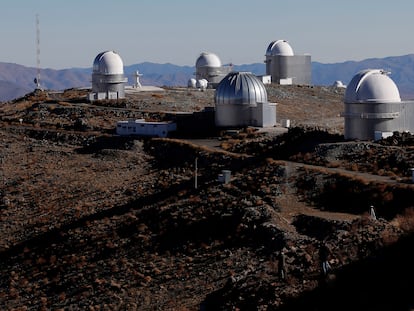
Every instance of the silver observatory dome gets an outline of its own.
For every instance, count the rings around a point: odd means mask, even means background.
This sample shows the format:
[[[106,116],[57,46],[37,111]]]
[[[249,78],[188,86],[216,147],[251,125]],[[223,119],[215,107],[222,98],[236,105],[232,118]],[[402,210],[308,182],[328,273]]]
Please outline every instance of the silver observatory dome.
[[[248,72],[232,72],[222,79],[215,92],[215,103],[219,105],[256,105],[257,102],[267,102],[267,92],[263,83],[254,75]]]
[[[246,72],[231,72],[223,78],[216,88],[215,95],[215,124],[219,127],[242,127],[260,123],[261,125],[262,116],[255,116],[263,111],[262,107],[267,104],[267,92],[263,83],[253,74]]]

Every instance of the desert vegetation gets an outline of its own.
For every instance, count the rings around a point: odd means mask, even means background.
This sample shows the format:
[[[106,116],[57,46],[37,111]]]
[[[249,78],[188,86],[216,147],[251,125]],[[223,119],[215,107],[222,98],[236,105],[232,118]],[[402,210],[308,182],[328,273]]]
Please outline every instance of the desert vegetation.
[[[291,118],[293,126],[282,135],[250,128],[234,132],[224,132],[201,139],[182,135],[164,139],[114,136],[115,121],[125,118],[166,119],[171,111],[197,111],[214,105],[211,89],[204,92],[170,88],[161,93],[136,93],[119,102],[87,103],[85,91],[72,90],[29,94],[18,100],[0,104],[0,158],[1,162],[0,209],[0,308],[7,310],[336,310],[406,310],[413,307],[410,282],[413,276],[411,246],[414,226],[413,186],[409,169],[414,165],[412,156],[413,138],[407,134],[396,134],[391,138],[377,142],[352,142],[343,140],[340,114],[343,91],[324,87],[268,86],[269,99],[278,103],[279,118]],[[328,247],[331,270],[325,275],[321,269],[321,246]],[[223,170],[231,170],[230,183],[219,183],[218,176]],[[284,256],[285,278],[280,275],[281,252]],[[197,188],[195,184],[195,162],[197,158]],[[370,206],[374,206],[375,218],[370,212]]]

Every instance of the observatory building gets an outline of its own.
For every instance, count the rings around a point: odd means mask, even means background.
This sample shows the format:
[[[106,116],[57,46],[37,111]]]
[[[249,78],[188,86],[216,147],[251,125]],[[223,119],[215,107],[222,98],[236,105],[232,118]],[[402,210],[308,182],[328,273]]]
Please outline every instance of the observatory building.
[[[381,69],[367,69],[359,72],[353,77],[346,90],[344,98],[344,111],[342,115],[344,118],[344,139],[375,140],[391,135],[394,131],[402,132],[406,131],[414,133],[414,101],[402,101],[397,87],[393,80],[388,76],[388,72]]]
[[[271,127],[276,125],[276,103],[268,103],[267,92],[263,83],[253,74],[246,72],[231,72],[221,80],[215,91],[215,123],[217,127],[225,127],[229,128],[236,127],[254,126],[259,127]]]
[[[125,98],[125,84],[128,80],[124,76],[124,71],[122,59],[115,51],[105,51],[96,56],[93,63],[92,82],[92,93],[89,94],[89,100],[116,99]]]
[[[266,75],[270,75],[273,83],[282,84],[292,84],[296,85],[300,84],[311,85],[311,55],[294,55],[293,50],[286,40],[277,40],[271,42],[268,47],[265,55]]]
[[[232,71],[232,65],[224,66],[222,65],[220,60],[218,56],[214,53],[202,52],[196,61],[196,80],[199,81],[205,79],[208,83],[208,88],[215,88],[218,84],[228,73]]]

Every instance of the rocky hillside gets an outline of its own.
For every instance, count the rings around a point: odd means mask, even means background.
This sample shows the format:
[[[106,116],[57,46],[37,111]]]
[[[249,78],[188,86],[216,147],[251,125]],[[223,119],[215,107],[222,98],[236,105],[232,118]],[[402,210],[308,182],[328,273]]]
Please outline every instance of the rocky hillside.
[[[122,138],[113,135],[116,120],[129,118],[169,119],[176,112],[198,112],[213,105],[213,93],[176,88],[166,89],[162,92],[140,92],[127,95],[126,100],[88,103],[84,91],[70,90],[60,93],[37,92],[0,106],[0,158],[2,167],[0,193],[0,310],[204,310],[408,310],[414,306],[410,283],[413,277],[411,246],[414,225],[413,200],[414,188],[408,168],[413,166],[414,138],[408,134],[397,135],[380,143],[343,141],[341,117],[343,90],[323,87],[268,86],[269,100],[278,103],[278,118],[290,118],[294,127],[281,131],[261,131],[251,128],[201,137],[180,133],[165,139]],[[223,185],[217,178],[224,168],[231,171],[231,181]],[[320,266],[325,260],[332,268],[325,274]],[[195,182],[195,162],[197,158],[197,188]],[[376,215],[369,213],[372,204]]]

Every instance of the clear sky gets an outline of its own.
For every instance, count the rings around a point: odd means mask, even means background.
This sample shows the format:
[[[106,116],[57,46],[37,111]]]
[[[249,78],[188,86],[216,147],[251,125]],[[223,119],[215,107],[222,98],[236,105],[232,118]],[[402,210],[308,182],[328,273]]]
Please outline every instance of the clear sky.
[[[2,44],[0,51],[0,62],[7,62],[36,67],[36,14],[40,15],[40,67],[58,69],[76,67],[91,67],[95,56],[102,51],[116,50],[126,66],[147,61],[151,62],[193,66],[200,53],[206,51],[216,53],[223,63],[233,63],[237,65],[263,62],[267,46],[272,40],[284,39],[288,41],[296,54],[310,53],[314,62],[331,63],[372,58],[404,55],[414,53],[414,0],[284,0],[98,0],[2,0],[0,12],[0,36]]]

